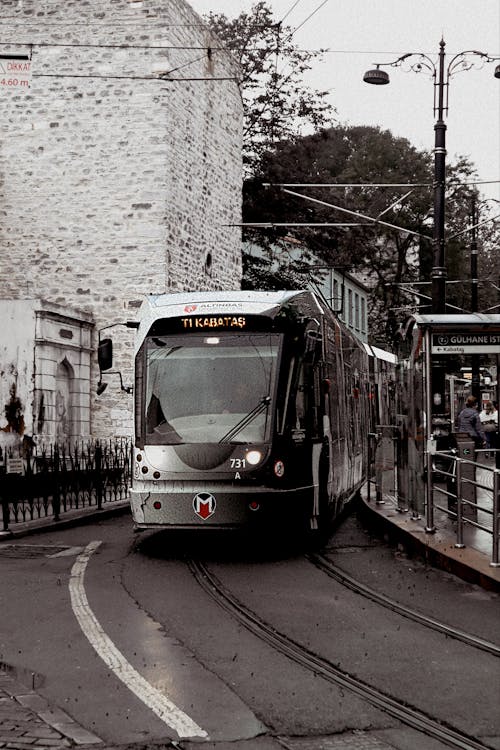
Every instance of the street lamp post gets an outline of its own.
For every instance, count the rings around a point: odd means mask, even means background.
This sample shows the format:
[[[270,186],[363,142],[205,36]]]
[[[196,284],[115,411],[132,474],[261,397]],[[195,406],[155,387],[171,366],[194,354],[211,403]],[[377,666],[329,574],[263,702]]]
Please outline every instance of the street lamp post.
[[[470,306],[471,312],[478,312],[478,285],[479,281],[478,276],[478,256],[477,233],[477,226],[478,222],[477,215],[477,208],[476,195],[474,192],[472,196],[471,214],[472,226],[471,231],[470,254],[471,294],[471,301]]]
[[[470,254],[471,294],[470,311],[473,313],[478,311],[478,263],[477,226],[477,217],[476,194],[473,192],[471,210],[472,227],[471,231]],[[480,374],[480,358],[478,354],[471,354],[471,395],[475,396],[479,405],[481,405]]]
[[[444,73],[445,43],[443,38],[440,43],[439,64],[437,120],[434,127],[435,133],[434,162],[434,220],[433,243],[433,265],[431,279],[432,312],[444,313],[446,308],[446,274],[445,241],[445,203],[446,169],[446,125],[444,121]]]
[[[379,68],[383,66],[398,67],[407,62],[414,72],[429,71],[434,79],[434,114],[436,118],[435,126],[434,163],[434,217],[433,240],[433,266],[431,276],[432,313],[444,313],[446,309],[446,274],[445,221],[446,157],[446,124],[443,118],[448,111],[448,102],[449,80],[454,73],[472,68],[478,57],[484,62],[492,62],[496,59],[483,52],[470,50],[456,54],[445,68],[445,41],[441,39],[437,64],[425,53],[408,53],[389,63],[374,63],[376,67],[364,74],[363,80],[368,83],[378,85],[389,84],[389,74]],[[500,65],[496,65],[494,76],[500,79]]]

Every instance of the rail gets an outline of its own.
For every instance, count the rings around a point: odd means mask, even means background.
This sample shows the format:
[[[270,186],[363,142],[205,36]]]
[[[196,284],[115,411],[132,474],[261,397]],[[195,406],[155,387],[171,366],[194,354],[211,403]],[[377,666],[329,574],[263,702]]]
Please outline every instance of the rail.
[[[57,523],[63,515],[73,511],[92,507],[101,510],[105,504],[127,499],[130,480],[131,447],[128,438],[111,440],[91,440],[70,444],[57,444],[38,446],[31,446],[29,450],[22,446],[6,449],[1,456],[0,469],[0,502],[2,515],[0,533],[8,535],[16,524],[47,519]]]

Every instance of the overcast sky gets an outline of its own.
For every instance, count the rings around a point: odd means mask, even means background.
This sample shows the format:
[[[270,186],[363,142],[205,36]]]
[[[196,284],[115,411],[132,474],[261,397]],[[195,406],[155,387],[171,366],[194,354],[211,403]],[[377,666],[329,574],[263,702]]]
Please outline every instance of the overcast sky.
[[[268,0],[276,21],[285,18],[285,24],[297,29],[294,40],[301,49],[328,48],[322,62],[315,63],[308,82],[316,88],[329,90],[340,123],[377,125],[407,139],[418,148],[432,149],[434,143],[433,85],[431,77],[423,73],[405,72],[400,68],[386,68],[392,80],[388,86],[370,86],[362,82],[363,73],[377,62],[390,62],[406,52],[423,52],[437,61],[441,37],[446,41],[446,65],[459,51],[476,50],[500,58],[500,0]],[[457,72],[450,80],[447,125],[447,148],[449,161],[458,154],[469,156],[477,167],[479,179],[483,181],[500,181],[500,80],[494,77],[495,66],[500,64],[500,59],[477,69]],[[221,12],[232,18],[252,7],[252,0],[188,0],[197,13]],[[484,197],[500,198],[500,187],[498,183],[479,186]]]

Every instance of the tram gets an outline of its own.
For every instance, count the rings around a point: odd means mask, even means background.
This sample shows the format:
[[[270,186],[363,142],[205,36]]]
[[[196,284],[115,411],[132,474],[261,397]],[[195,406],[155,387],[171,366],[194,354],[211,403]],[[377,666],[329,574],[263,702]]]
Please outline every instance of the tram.
[[[296,525],[318,539],[366,480],[367,441],[371,423],[377,418],[373,400],[376,393],[377,354],[351,334],[322,299],[309,291],[257,292],[235,291],[169,294],[148,297],[140,308],[135,351],[135,434],[131,495],[132,516],[137,529],[184,528],[243,528],[259,524]]]

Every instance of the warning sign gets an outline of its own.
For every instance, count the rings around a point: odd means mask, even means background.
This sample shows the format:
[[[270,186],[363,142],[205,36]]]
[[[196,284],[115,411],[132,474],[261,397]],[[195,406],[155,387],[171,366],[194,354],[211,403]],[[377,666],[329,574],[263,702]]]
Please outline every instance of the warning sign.
[[[10,89],[29,88],[31,83],[32,63],[31,59],[26,55],[12,56],[4,55],[0,55],[0,89]]]
[[[24,474],[24,464],[22,458],[16,458],[7,456],[6,461],[6,474]]]

